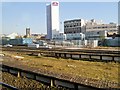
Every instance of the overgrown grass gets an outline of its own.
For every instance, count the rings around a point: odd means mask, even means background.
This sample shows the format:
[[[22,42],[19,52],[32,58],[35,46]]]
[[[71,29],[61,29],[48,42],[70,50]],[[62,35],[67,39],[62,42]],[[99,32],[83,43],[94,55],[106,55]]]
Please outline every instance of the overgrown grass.
[[[31,56],[27,54],[23,53],[11,52],[3,52],[6,54],[12,56],[18,55],[19,56],[23,56],[24,58],[25,59],[20,59],[19,62],[20,62],[24,65],[26,65],[30,67],[41,68],[39,69],[48,70],[56,73],[65,74],[70,74],[74,76],[78,76],[96,79],[100,80],[104,80],[116,82],[118,83],[118,68],[120,64],[120,63],[110,62],[97,62],[82,60],[78,60],[66,59],[49,57],[39,56],[41,57],[35,56]],[[4,60],[4,62],[8,62],[10,61],[8,60]],[[15,61],[11,61],[9,62],[14,62]]]

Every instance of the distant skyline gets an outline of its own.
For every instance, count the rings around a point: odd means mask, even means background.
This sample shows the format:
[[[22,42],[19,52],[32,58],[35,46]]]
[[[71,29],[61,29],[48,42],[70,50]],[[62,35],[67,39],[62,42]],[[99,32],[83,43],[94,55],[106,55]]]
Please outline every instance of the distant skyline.
[[[3,2],[2,5],[2,33],[5,34],[10,34],[14,32],[18,33],[19,34],[25,34],[25,29],[26,27],[30,27],[31,29],[31,33],[42,33],[46,34],[47,33],[46,22],[46,4],[49,2]],[[62,28],[62,30],[59,31],[61,32],[65,31],[63,30],[64,23],[63,23],[65,20],[76,19],[80,18],[83,19],[88,20],[92,19],[101,20],[106,23],[113,22],[118,23],[118,3],[116,2],[60,2],[60,22],[62,22],[62,24],[60,28]]]

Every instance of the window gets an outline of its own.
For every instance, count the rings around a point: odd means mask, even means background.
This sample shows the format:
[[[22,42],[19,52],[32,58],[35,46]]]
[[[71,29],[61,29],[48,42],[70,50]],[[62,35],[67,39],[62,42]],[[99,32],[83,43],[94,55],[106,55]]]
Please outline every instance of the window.
[[[81,26],[81,23],[78,24]]]
[[[93,27],[93,29],[96,29],[98,27]]]
[[[113,28],[116,28],[116,26],[113,26]]]

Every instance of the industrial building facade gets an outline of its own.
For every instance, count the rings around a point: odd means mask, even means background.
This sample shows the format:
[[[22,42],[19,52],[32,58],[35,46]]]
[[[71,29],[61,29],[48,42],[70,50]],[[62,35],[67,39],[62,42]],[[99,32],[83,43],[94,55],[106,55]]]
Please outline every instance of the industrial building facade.
[[[46,9],[47,17],[47,39],[51,39],[50,40],[53,38],[54,32],[52,31],[59,31],[59,2],[57,1],[52,1],[51,4],[50,4],[46,6],[47,8],[46,7],[47,11]]]
[[[100,21],[97,21],[93,19],[89,21],[86,21],[82,19],[72,19],[74,20],[69,20],[64,22],[64,32],[66,35],[66,39],[68,40],[72,39],[70,40],[77,40],[75,39],[79,40],[77,39],[82,40],[80,39],[84,37],[80,37],[83,35],[81,34],[85,34],[85,39],[90,40],[90,39],[92,40],[96,40],[105,39],[108,37],[106,36],[112,34],[113,36],[114,32],[116,34],[118,33],[118,29],[117,24],[113,23],[105,24]]]
[[[97,40],[106,39],[108,35],[110,35],[117,34],[118,33],[118,29],[117,24],[113,23],[105,24],[101,22],[101,23],[96,22],[95,20],[91,20],[91,21],[86,23],[86,32],[85,33],[86,39],[92,39]]]
[[[68,20],[64,22],[64,32],[65,34],[76,33],[84,33],[85,31],[85,23],[83,19],[76,19],[72,20]]]
[[[64,34],[66,34],[66,40],[83,40],[84,39],[85,27],[85,21],[82,19],[73,19],[75,20],[70,20],[64,21]]]
[[[53,40],[57,40],[61,41],[62,39],[62,41],[66,40],[66,34],[62,33],[57,32],[59,33],[53,35]]]
[[[33,42],[34,41],[30,38],[14,38],[16,39],[3,38],[4,39],[0,39],[0,45],[4,45],[8,44],[15,45],[23,45],[32,44]]]

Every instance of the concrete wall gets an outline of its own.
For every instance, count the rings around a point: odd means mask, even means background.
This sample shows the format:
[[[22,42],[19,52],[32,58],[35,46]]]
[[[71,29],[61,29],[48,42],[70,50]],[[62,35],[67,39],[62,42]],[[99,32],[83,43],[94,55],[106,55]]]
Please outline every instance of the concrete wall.
[[[79,59],[79,55],[72,55],[72,58],[75,59]]]
[[[92,59],[100,59],[100,56],[91,56]]]
[[[18,71],[10,69],[9,72],[13,74],[16,74],[17,76],[18,72]]]
[[[28,78],[34,79],[34,75],[29,73],[21,72],[21,76],[24,76]]]
[[[55,83],[56,85],[65,87],[74,88],[74,84],[72,84],[70,83],[57,80],[55,80]]]
[[[36,76],[36,80],[41,81],[47,83],[51,83],[51,79],[50,78],[46,78],[41,76]]]

